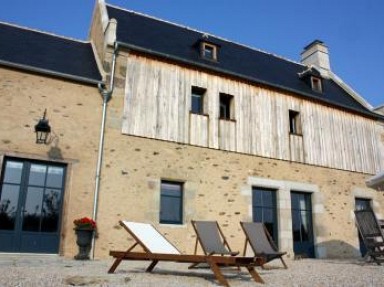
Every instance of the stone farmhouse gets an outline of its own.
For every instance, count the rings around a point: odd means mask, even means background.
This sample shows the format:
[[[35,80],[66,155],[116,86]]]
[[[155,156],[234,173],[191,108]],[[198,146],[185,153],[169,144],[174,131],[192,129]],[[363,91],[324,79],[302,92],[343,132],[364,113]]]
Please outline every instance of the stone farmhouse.
[[[76,40],[0,22],[0,170],[0,252],[33,253],[49,253],[72,257],[77,253],[73,221],[84,216],[96,218],[99,233],[94,245],[94,258],[107,258],[109,250],[127,248],[129,239],[117,222],[123,219],[153,224],[183,252],[193,253],[195,236],[190,220],[218,220],[233,249],[242,250],[245,239],[239,221],[263,221],[280,249],[286,251],[291,258],[295,255],[324,258],[361,256],[359,238],[354,219],[353,209],[371,207],[380,219],[384,216],[383,175],[384,165],[384,107],[375,109],[332,71],[328,48],[322,41],[316,40],[305,47],[301,54],[301,63],[295,62],[209,34],[98,1],[95,6],[88,42]],[[43,116],[50,128],[47,140],[35,137],[35,126]]]

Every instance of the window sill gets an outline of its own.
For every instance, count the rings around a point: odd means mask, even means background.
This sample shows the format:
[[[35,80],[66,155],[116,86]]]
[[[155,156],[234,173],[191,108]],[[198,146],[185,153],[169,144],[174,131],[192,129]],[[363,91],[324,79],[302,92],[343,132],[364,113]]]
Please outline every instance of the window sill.
[[[183,223],[181,224],[165,223],[159,223],[160,226],[170,228],[187,228],[187,224]]]
[[[221,121],[235,122],[236,124],[236,120],[234,119],[220,118],[218,119]]]
[[[303,137],[303,134],[299,133],[294,133],[290,132],[289,135]]]
[[[202,113],[198,113],[191,111],[190,110],[190,114],[196,115],[199,116],[209,117],[209,114]]]

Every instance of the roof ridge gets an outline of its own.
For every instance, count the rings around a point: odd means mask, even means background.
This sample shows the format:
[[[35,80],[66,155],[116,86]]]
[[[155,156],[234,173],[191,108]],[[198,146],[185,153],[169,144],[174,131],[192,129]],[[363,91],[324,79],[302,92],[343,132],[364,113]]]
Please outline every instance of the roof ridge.
[[[91,41],[72,38],[67,36],[60,35],[50,32],[44,31],[34,28],[32,28],[24,26],[17,24],[1,21],[0,20],[0,25],[4,25],[9,26],[20,29],[34,32],[47,35],[66,40],[87,44],[91,43]]]
[[[107,6],[124,11],[139,15],[155,20],[169,24],[175,26],[195,32],[207,35],[226,42],[233,44],[258,52],[278,58],[285,61],[300,65],[304,67],[306,66],[301,63],[276,54],[264,51],[264,50],[250,46],[227,39],[226,38],[202,31],[192,28],[188,26],[176,23],[143,13],[132,10],[114,5],[106,3],[106,7]]]

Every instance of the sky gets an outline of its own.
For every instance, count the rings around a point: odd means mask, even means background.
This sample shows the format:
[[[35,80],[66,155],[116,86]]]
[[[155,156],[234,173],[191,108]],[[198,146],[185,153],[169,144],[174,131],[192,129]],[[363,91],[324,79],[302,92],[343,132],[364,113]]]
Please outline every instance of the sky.
[[[205,32],[295,61],[300,62],[300,54],[305,46],[317,38],[328,46],[332,71],[364,98],[374,107],[384,105],[384,0],[230,0],[105,0],[109,4],[139,12]],[[1,0],[0,21],[19,25],[81,40],[87,40],[95,0]]]

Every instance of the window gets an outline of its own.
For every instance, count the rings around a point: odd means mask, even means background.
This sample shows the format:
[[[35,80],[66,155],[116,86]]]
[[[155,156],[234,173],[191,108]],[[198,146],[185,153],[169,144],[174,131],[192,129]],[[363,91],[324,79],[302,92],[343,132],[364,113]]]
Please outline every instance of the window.
[[[322,82],[320,78],[312,76],[311,78],[311,82],[312,90],[317,92],[322,93]]]
[[[160,223],[173,224],[182,224],[182,220],[183,206],[182,202],[183,200],[183,183],[177,182],[165,181],[161,181],[160,205]]]
[[[276,190],[256,187],[252,187],[252,202],[253,222],[263,222],[274,241],[277,246],[278,240],[277,216],[276,197]]]
[[[228,120],[233,119],[233,109],[234,111],[233,105],[234,99],[233,101],[233,96],[227,94],[221,93],[220,92],[220,97],[219,101],[220,101],[219,107],[220,111],[220,119],[224,119]]]
[[[206,91],[205,89],[198,87],[192,87],[191,98],[191,112],[195,114],[200,114],[200,115],[204,114],[204,95]]]
[[[217,48],[215,45],[204,42],[201,42],[201,57],[205,59],[216,61],[217,61]]]
[[[289,130],[291,134],[301,135],[302,131],[301,130],[301,126],[300,113],[296,111],[290,110],[289,111]]]

